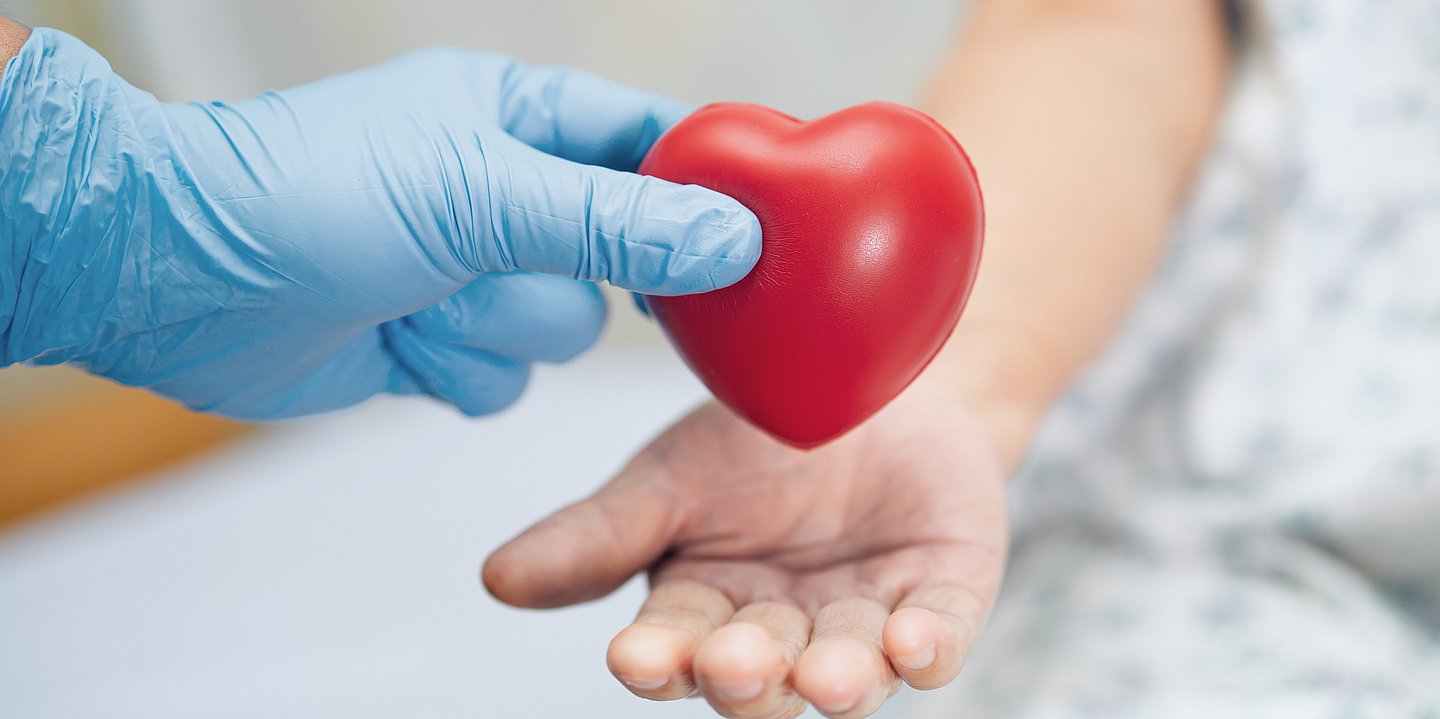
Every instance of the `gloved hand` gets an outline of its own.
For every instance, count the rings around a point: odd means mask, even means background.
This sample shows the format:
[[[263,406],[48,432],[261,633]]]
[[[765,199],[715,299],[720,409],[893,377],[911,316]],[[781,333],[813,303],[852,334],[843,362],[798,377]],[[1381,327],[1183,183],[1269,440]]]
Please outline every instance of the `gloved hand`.
[[[759,223],[743,205],[711,191],[629,174],[657,136],[687,112],[679,104],[567,69],[525,66],[505,57],[448,49],[421,51],[370,69],[237,103],[167,105],[122,81],[91,49],[64,33],[40,28],[6,69],[0,91],[0,364],[71,362],[126,384],[144,386],[198,409],[244,418],[274,418],[341,408],[380,392],[428,392],[473,415],[498,410],[519,396],[532,361],[565,361],[595,341],[606,314],[598,280],[652,295],[706,291],[741,279],[759,257]]]

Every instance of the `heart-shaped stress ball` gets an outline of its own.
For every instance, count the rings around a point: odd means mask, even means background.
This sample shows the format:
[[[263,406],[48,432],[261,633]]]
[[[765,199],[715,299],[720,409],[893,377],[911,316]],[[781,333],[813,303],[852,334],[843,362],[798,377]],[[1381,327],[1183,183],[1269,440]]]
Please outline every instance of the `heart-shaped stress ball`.
[[[983,229],[982,195],[971,163],[959,144],[934,119],[908,107],[878,102],[852,107],[806,123],[763,106],[726,103],[705,106],[662,135],[645,158],[638,172],[679,183],[700,185],[731,196],[753,211],[761,223],[763,248],[756,268],[736,285],[698,295],[648,298],[649,308],[687,362],[720,401],[773,436],[799,448],[817,447],[857,426],[906,388],[936,355],[956,325],[973,284],[981,253]]]

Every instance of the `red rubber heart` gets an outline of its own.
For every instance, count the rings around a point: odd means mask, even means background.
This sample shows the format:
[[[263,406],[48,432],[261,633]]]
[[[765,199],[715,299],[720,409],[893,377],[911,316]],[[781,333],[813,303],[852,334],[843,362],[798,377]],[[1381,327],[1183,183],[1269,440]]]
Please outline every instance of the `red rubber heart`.
[[[762,227],[763,252],[754,270],[736,285],[699,295],[647,298],[654,315],[686,361],[719,400],[773,436],[799,448],[817,447],[857,426],[905,389],[936,355],[956,325],[974,281],[982,248],[983,210],[978,180],[963,149],[937,122],[914,109],[878,102],[852,107],[807,123],[760,105],[724,103],[704,107],[665,133],[647,154],[638,172],[676,182],[704,186],[735,198],[755,213]]]

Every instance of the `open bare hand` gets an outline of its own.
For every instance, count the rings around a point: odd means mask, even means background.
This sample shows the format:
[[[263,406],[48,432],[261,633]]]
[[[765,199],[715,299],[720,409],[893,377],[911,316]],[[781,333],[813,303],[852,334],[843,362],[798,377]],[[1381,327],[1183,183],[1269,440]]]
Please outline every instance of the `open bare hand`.
[[[633,693],[665,701],[699,693],[726,717],[794,717],[810,702],[829,717],[868,717],[904,682],[921,689],[937,688],[954,679],[993,602],[1008,550],[1003,471],[992,441],[964,406],[918,385],[876,417],[839,441],[808,453],[782,446],[713,403],[701,407],[658,438],[598,493],[547,518],[495,552],[484,568],[485,585],[500,599],[520,607],[555,607],[607,595],[636,573],[649,569],[653,591],[634,622],[614,639],[607,654],[611,670]]]

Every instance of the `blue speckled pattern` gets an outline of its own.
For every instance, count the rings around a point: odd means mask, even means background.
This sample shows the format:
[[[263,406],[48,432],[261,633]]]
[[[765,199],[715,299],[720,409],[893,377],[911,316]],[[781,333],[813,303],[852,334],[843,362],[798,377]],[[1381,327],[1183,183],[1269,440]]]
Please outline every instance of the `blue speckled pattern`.
[[[925,717],[1440,717],[1440,1],[1266,0],[1258,4],[1257,44],[1237,79],[1230,107],[1163,266],[1116,342],[1058,409],[1013,496],[1019,519],[1012,569],[991,626],[956,689],[918,702]]]

